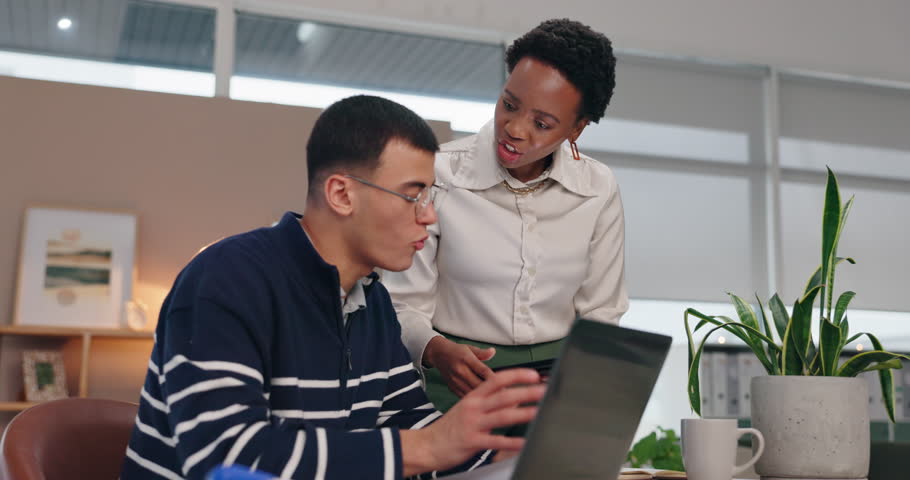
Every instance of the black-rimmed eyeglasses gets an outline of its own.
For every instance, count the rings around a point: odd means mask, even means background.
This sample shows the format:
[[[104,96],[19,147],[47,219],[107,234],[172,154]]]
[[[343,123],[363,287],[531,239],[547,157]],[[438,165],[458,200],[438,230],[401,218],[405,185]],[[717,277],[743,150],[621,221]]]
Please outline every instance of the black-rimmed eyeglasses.
[[[439,183],[435,183],[425,187],[415,196],[411,196],[397,192],[375,184],[361,178],[351,175],[346,174],[344,177],[352,179],[366,185],[391,194],[415,204],[415,212],[417,216],[422,215],[430,204],[434,202],[439,191],[444,189],[446,185]]]

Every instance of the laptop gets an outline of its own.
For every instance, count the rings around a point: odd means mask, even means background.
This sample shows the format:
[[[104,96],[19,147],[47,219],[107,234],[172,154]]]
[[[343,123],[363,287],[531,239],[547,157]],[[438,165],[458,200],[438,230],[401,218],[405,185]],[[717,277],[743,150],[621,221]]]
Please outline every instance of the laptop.
[[[549,378],[547,391],[539,406],[538,414],[529,427],[525,446],[517,457],[472,471],[447,477],[456,480],[480,479],[491,480],[614,479],[618,477],[646,406],[671,345],[671,337],[582,319],[578,319],[573,325]]]

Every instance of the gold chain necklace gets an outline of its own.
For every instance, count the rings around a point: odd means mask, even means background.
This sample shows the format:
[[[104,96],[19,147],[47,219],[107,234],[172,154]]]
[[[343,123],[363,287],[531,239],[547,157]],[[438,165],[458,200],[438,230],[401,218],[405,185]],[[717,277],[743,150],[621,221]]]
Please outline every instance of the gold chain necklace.
[[[512,187],[505,179],[502,183],[509,191],[516,195],[522,196],[530,194],[540,189],[548,182],[549,178],[544,178],[546,179],[540,181],[533,185],[525,187]]]

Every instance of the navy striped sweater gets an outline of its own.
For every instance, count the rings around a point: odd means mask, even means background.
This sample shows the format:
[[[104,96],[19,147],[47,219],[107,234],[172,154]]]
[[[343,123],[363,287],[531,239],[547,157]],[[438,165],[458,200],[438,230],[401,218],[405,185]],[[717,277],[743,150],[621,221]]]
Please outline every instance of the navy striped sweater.
[[[402,477],[402,456],[398,429],[420,429],[441,416],[426,397],[409,356],[400,339],[400,328],[387,291],[377,280],[364,286],[367,307],[351,313],[345,326],[342,319],[338,270],[321,259],[300,227],[298,215],[288,212],[276,226],[259,229],[223,240],[198,254],[178,276],[161,312],[138,413],[121,476],[122,480],[200,478],[218,464],[247,465],[283,478],[312,479],[396,479]],[[491,451],[480,452],[455,471],[469,469],[490,461]]]

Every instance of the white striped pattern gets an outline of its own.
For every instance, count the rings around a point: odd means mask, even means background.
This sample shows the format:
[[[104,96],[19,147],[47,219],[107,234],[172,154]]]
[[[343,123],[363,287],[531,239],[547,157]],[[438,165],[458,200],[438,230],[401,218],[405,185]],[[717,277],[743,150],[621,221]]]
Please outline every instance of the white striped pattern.
[[[353,404],[350,410],[322,411],[290,410],[272,410],[271,413],[276,416],[284,418],[289,418],[306,419],[310,420],[315,419],[329,419],[346,418],[354,411],[369,408],[381,408],[382,402],[378,400],[371,400]]]
[[[423,419],[417,422],[409,428],[412,430],[417,430],[422,428],[430,423],[436,419],[442,416],[442,413],[438,411],[435,411]]]
[[[468,471],[472,471],[473,470],[484,463],[484,461],[488,458],[492,451],[493,450],[486,450],[479,460],[468,469]]]
[[[171,480],[183,480],[182,476],[138,455],[138,454],[130,448],[127,448],[126,452],[126,456],[135,462],[140,466],[158,475]]]
[[[277,386],[321,389],[340,388],[341,384],[340,380],[314,380],[302,379],[295,377],[276,377],[271,380],[271,386]],[[362,383],[379,379],[386,379],[415,369],[412,362],[408,364],[393,368],[388,371],[382,371],[376,372],[353,379],[347,380],[347,386],[351,388],[358,386]]]
[[[297,432],[297,433],[295,442],[292,449],[292,454],[280,475],[280,479],[291,479],[297,468],[302,457],[305,443],[305,432],[301,430]]]
[[[192,419],[181,422],[175,428],[175,438],[179,438],[179,436],[192,430],[201,423],[219,420],[226,417],[248,409],[248,405],[234,404],[219,410],[202,412]]]
[[[201,449],[188,457],[182,468],[183,473],[185,475],[196,465],[211,454],[218,445],[225,440],[235,436],[247,425],[243,424],[238,424],[223,432],[218,438]]]
[[[393,416],[397,414],[402,412],[402,410],[388,410],[384,411],[379,411],[376,426],[379,427],[387,421]],[[408,411],[415,412],[421,410],[429,410],[431,412],[435,411],[435,406],[429,402],[425,404]]]
[[[190,386],[179,392],[173,394],[168,397],[166,403],[168,407],[190,395],[196,393],[237,386],[243,386],[244,382],[238,379],[230,377],[202,381]]]
[[[239,436],[225,458],[224,463],[227,466],[233,465],[238,457],[252,437],[260,430],[267,425],[267,422],[261,421],[252,424]]]
[[[226,371],[250,377],[256,380],[260,383],[263,383],[263,378],[261,373],[255,369],[241,363],[222,361],[192,361],[183,355],[178,354],[165,364],[161,376],[159,376],[159,382],[164,383],[166,375],[175,368],[183,364],[188,363],[203,370],[212,371]]]
[[[155,398],[145,390],[144,386],[141,390],[141,397],[145,399],[152,407],[160,411],[165,413],[169,413],[169,409],[167,405]]]
[[[146,424],[141,421],[138,415],[136,417],[135,423],[138,429],[143,433],[159,440],[168,446],[173,447],[175,446],[177,442],[176,439],[161,434],[158,430],[151,426]]]
[[[381,429],[381,433],[384,456],[383,480],[394,480],[395,474],[395,462],[394,445],[391,433],[391,431],[387,429]]]
[[[317,480],[324,480],[327,466],[327,458],[328,454],[327,449],[327,439],[326,430],[323,428],[316,428],[317,440],[317,467],[314,479]]]
[[[386,402],[391,399],[408,391],[421,387],[421,380],[418,380],[408,386],[402,388],[384,397],[383,402]]]

